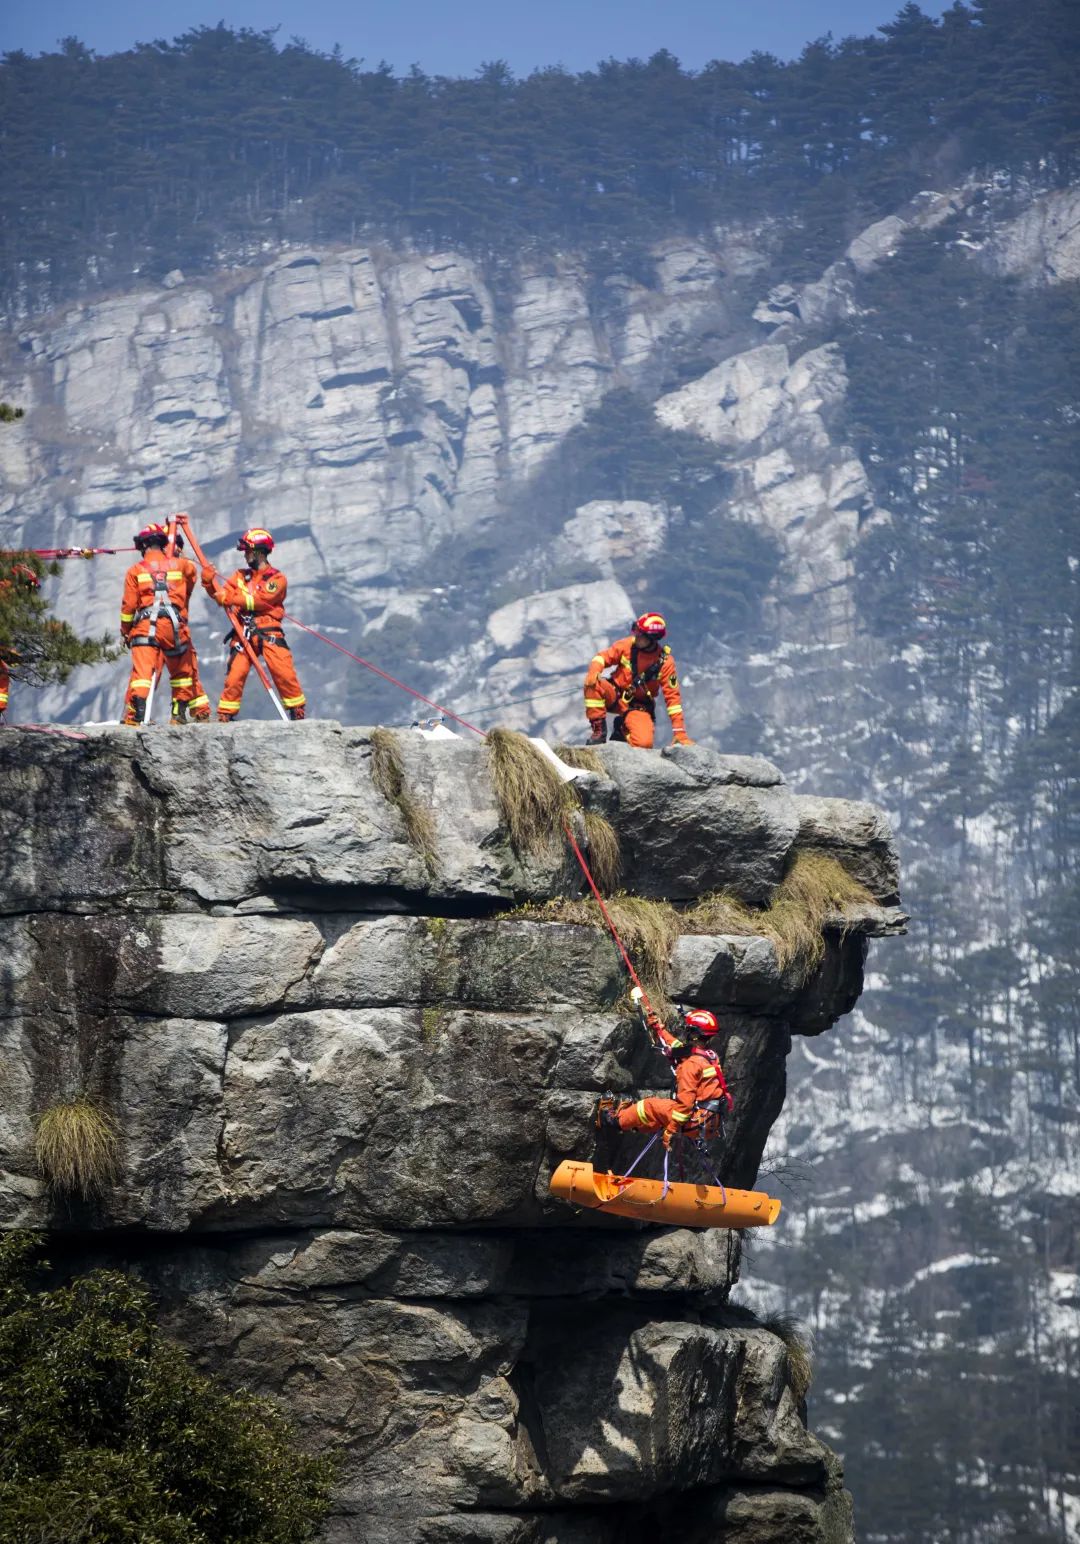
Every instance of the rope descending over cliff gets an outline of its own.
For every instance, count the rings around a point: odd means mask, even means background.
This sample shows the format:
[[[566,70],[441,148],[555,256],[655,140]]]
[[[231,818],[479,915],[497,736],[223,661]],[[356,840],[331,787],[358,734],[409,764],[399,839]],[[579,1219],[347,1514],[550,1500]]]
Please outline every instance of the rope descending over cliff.
[[[487,732],[386,672],[376,665],[351,651],[286,612],[284,617],[293,625],[345,655],[351,660],[421,701],[441,714],[459,723],[483,739],[487,739]],[[618,951],[635,986],[641,990],[643,1002],[650,1007],[647,995],[582,851],[572,832],[569,822],[564,819],[562,823],[566,837],[599,908]]]

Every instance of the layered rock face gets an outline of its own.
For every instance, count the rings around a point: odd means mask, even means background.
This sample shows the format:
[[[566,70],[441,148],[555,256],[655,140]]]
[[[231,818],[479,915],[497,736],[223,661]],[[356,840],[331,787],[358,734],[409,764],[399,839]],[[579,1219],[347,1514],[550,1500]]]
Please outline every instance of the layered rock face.
[[[837,1460],[807,1431],[783,1340],[726,1303],[741,1257],[737,1235],[641,1227],[554,1206],[546,1196],[551,1168],[568,1154],[622,1167],[637,1146],[628,1137],[598,1148],[590,1116],[598,1092],[661,1088],[667,1075],[620,1004],[626,977],[604,932],[517,914],[516,903],[581,891],[561,848],[522,859],[500,821],[482,745],[399,735],[408,788],[434,815],[434,854],[410,846],[400,810],[375,788],[370,731],[311,722],[287,734],[259,725],[138,734],[107,730],[78,741],[12,731],[0,739],[0,953],[2,957],[0,1225],[52,1229],[51,1254],[72,1266],[117,1259],[152,1283],[168,1327],[224,1378],[279,1397],[313,1446],[342,1455],[331,1541],[480,1540],[573,1544],[649,1536],[674,1518],[688,1538],[835,1544],[852,1536]],[[768,762],[685,748],[661,756],[609,747],[604,774],[579,778],[583,801],[615,824],[635,891],[685,902],[725,886],[752,906],[766,903],[795,853],[810,849],[839,857],[875,897],[857,918],[828,927],[823,964],[804,982],[765,937],[681,937],[668,962],[668,991],[721,1013],[724,1063],[737,1101],[718,1164],[726,1182],[751,1186],[771,1123],[781,1109],[791,1037],[823,1032],[857,1000],[868,936],[898,928],[896,856],[886,822],[872,806],[793,795]],[[119,1174],[97,1201],[64,1205],[44,1187],[32,1160],[33,1118],[53,1101],[86,1090],[114,1114],[123,1138]]]

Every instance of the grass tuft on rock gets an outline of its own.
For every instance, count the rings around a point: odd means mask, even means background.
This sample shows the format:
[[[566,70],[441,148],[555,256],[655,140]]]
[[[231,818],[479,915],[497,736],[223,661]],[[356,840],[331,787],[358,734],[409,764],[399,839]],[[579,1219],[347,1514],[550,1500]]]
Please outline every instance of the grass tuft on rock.
[[[824,926],[829,915],[843,912],[849,905],[873,904],[873,895],[834,857],[819,851],[803,850],[797,853],[765,914],[768,936],[773,937],[781,970],[793,966],[799,983],[804,983],[819,966],[824,954]]]
[[[621,851],[617,833],[607,818],[597,812],[586,811],[584,815],[585,838],[589,865],[598,888],[607,896],[615,890],[621,872]]]
[[[89,1198],[99,1193],[117,1174],[118,1135],[112,1118],[93,1101],[84,1095],[55,1103],[38,1118],[33,1144],[35,1160],[42,1176],[51,1188],[66,1195]]]
[[[805,1399],[811,1383],[813,1370],[812,1343],[809,1333],[795,1316],[782,1312],[774,1312],[764,1316],[761,1321],[762,1327],[779,1338],[785,1346],[791,1388],[796,1401],[801,1404]]]
[[[555,753],[565,764],[574,769],[591,772],[606,777],[607,773],[602,759],[594,749],[584,746],[574,746],[560,745],[555,747]]]
[[[373,730],[371,736],[372,751],[371,774],[375,786],[385,799],[396,807],[402,818],[408,842],[421,855],[430,876],[434,874],[437,866],[435,821],[431,810],[418,799],[408,786],[398,737],[395,731],[380,727]]]
[[[662,1012],[665,1006],[664,985],[671,952],[681,931],[680,915],[670,903],[620,893],[606,899],[605,903],[654,1008]],[[596,900],[590,896],[582,899],[557,898],[541,903],[527,903],[505,916],[607,929]]]
[[[669,903],[619,893],[607,900],[608,908],[654,1006],[662,999],[668,959],[678,937],[686,934],[766,937],[773,942],[781,970],[790,970],[797,985],[804,985],[823,960],[825,921],[852,906],[874,904],[871,892],[850,874],[836,858],[816,850],[797,852],[768,907],[753,909],[727,890],[704,896],[682,911]],[[555,899],[540,906],[525,906],[517,914],[602,928],[606,926],[594,900]]]
[[[570,785],[561,781],[557,772],[522,733],[497,727],[489,732],[485,741],[490,773],[497,803],[514,849],[520,854],[549,852],[562,834],[563,821],[579,807],[577,797]]]

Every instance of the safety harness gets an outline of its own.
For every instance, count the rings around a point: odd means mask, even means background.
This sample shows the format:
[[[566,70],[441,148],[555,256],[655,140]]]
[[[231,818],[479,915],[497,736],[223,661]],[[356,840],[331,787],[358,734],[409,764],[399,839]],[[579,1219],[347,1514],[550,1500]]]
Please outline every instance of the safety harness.
[[[184,652],[180,640],[180,619],[175,606],[168,597],[169,571],[156,570],[153,579],[153,601],[151,605],[137,609],[132,618],[133,624],[148,619],[150,626],[147,636],[133,640],[132,647],[154,647],[169,657],[174,657]],[[166,619],[172,627],[173,645],[169,647],[159,641],[156,632],[158,621],[162,618]]]
[[[632,706],[643,709],[655,718],[655,694],[647,689],[658,681],[663,664],[671,652],[669,644],[662,645],[657,659],[642,671],[638,669],[640,650],[636,643],[632,646],[629,662],[632,678],[630,686],[617,686],[616,691],[618,714],[621,719]],[[615,685],[614,678],[609,676],[610,684]],[[636,700],[640,692],[640,700]]]

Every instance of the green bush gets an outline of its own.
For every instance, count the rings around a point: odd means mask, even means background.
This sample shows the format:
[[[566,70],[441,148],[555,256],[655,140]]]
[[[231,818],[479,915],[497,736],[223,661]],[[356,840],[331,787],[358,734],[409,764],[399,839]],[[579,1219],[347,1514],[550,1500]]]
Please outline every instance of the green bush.
[[[52,1290],[33,1285],[33,1240],[15,1233],[0,1241],[0,1539],[62,1544],[296,1544],[313,1539],[328,1508],[331,1464],[296,1452],[288,1422],[269,1402],[244,1394],[231,1394],[191,1365],[185,1353],[157,1332],[147,1289],[118,1271],[98,1270]]]

